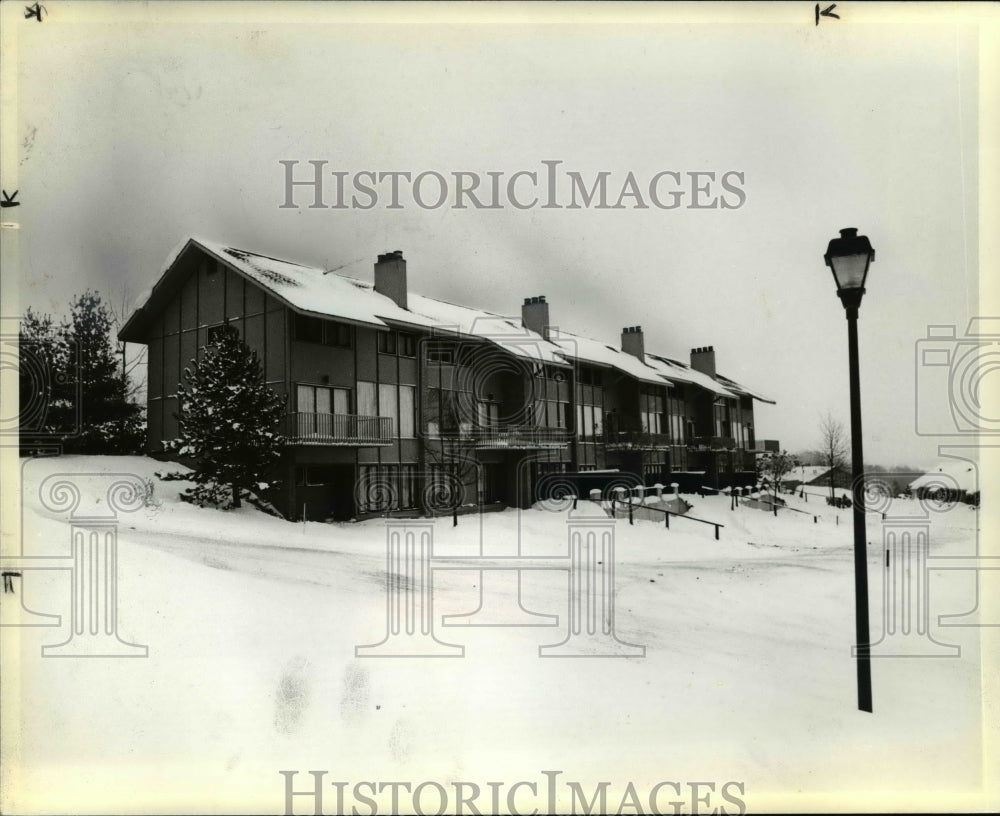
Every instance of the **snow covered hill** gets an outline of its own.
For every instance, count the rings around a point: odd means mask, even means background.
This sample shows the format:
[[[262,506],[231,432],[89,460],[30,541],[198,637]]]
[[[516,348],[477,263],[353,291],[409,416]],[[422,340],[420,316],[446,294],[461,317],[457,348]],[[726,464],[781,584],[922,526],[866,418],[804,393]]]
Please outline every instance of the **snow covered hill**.
[[[4,782],[4,812],[285,812],[284,770],[297,770],[295,790],[311,790],[310,770],[327,769],[325,812],[337,812],[335,781],[347,782],[345,808],[369,812],[350,796],[357,781],[469,781],[483,788],[478,808],[489,811],[487,781],[526,781],[545,789],[544,771],[558,770],[589,794],[607,780],[609,809],[616,809],[629,782],[642,792],[665,780],[679,783],[690,811],[690,782],[713,781],[718,806],[738,810],[717,796],[726,781],[740,782],[749,811],[822,806],[826,793],[848,784],[897,807],[917,806],[924,791],[966,791],[981,784],[980,665],[976,629],[938,627],[937,615],[966,612],[976,603],[972,573],[931,571],[930,619],[935,639],[962,647],[957,658],[874,660],[874,715],[856,712],[851,514],[794,497],[778,516],[747,508],[731,510],[729,497],[692,498],[691,515],[726,525],[715,542],[711,527],[676,518],[669,529],[649,521],[616,521],[616,633],[622,641],[645,646],[645,656],[622,659],[542,659],[537,647],[561,640],[567,624],[567,572],[555,570],[522,571],[522,602],[531,612],[558,617],[559,627],[440,627],[441,616],[473,612],[486,586],[485,603],[520,621],[515,584],[478,569],[434,571],[434,621],[439,638],[466,647],[463,659],[358,659],[355,646],[379,642],[386,633],[386,529],[381,519],[355,524],[288,523],[249,508],[227,512],[191,507],[176,499],[181,483],[156,479],[164,464],[139,457],[67,457],[23,461],[23,555],[64,557],[70,549],[67,516],[43,508],[37,493],[45,477],[58,471],[79,485],[85,502],[100,500],[100,477],[71,474],[126,472],[151,480],[154,499],[136,512],[120,515],[118,631],[123,640],[149,646],[146,659],[43,659],[39,649],[69,637],[71,588],[67,570],[27,570],[17,594],[29,610],[62,615],[61,627],[11,627],[29,620],[10,595],[2,596],[5,703],[16,686],[15,750]],[[459,556],[526,554],[551,555],[566,551],[568,508],[510,511],[434,522],[434,551]],[[931,554],[972,554],[976,545],[977,511],[962,505],[932,517]],[[869,515],[872,638],[882,632],[882,518]],[[913,513],[915,502],[893,502],[887,515]],[[564,808],[571,806],[571,787],[558,781],[557,794]],[[295,812],[313,813],[311,797],[298,797]],[[379,813],[389,812],[389,789],[377,796]],[[436,811],[433,791],[424,808]]]

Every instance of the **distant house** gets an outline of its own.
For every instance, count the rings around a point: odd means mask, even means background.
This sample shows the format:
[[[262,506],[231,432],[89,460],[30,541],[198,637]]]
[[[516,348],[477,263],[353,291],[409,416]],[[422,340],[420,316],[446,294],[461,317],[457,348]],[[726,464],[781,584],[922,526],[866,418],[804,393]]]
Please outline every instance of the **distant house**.
[[[384,510],[419,512],[435,491],[459,489],[466,503],[526,506],[535,500],[538,480],[546,474],[614,469],[635,474],[647,484],[668,483],[694,471],[698,481],[715,486],[753,481],[753,402],[772,401],[717,373],[712,346],[691,349],[690,363],[646,352],[640,326],[623,329],[620,348],[553,328],[545,296],[525,297],[519,320],[418,295],[408,289],[406,261],[398,250],[377,256],[373,283],[203,240],[190,239],[168,263],[146,299],[118,333],[121,340],[148,345],[148,452],[163,455],[163,441],[177,436],[178,386],[183,370],[227,323],[261,358],[267,384],[287,397],[288,413],[283,431],[289,442],[276,474],[283,484],[269,499],[290,518],[346,519]]]
[[[791,489],[800,486],[806,486],[812,488],[812,492],[816,492],[816,489],[825,487],[828,491],[832,480],[834,489],[851,490],[853,483],[852,473],[849,469],[836,465],[832,470],[828,467],[822,466],[806,466],[795,471],[801,470],[803,478],[799,478],[797,485],[793,476],[786,484]]]
[[[909,489],[917,498],[932,497],[948,501],[959,501],[979,505],[980,493],[976,469],[970,462],[964,460],[948,459],[940,462],[909,484]]]
[[[810,484],[816,479],[820,478],[829,471],[829,467],[821,466],[801,465],[794,468],[781,479],[781,483],[782,487],[789,490],[793,490],[800,485],[805,484]]]

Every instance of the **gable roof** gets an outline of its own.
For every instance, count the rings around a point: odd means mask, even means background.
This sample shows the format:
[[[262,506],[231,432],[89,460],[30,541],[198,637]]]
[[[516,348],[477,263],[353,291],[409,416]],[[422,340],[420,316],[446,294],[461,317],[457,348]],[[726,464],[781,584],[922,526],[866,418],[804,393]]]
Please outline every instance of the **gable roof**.
[[[610,368],[644,382],[670,387],[671,383],[667,382],[654,367],[643,362],[633,355],[615,348],[600,341],[558,330],[551,330],[550,339],[560,350],[562,354],[571,359]]]
[[[965,460],[947,459],[939,462],[927,472],[909,484],[909,489],[915,491],[921,488],[940,489],[956,489],[970,493],[978,491],[978,475],[974,466],[971,462]]]
[[[254,283],[296,313],[339,320],[383,330],[398,326],[426,329],[434,333],[463,336],[491,342],[518,357],[540,363],[564,366],[580,361],[608,367],[643,382],[669,387],[676,383],[694,384],[724,398],[745,395],[764,402],[774,402],[721,377],[717,380],[669,358],[646,354],[644,360],[597,340],[554,329],[549,340],[521,325],[520,319],[447,302],[408,292],[405,310],[388,297],[374,291],[375,284],[321,269],[267,256],[193,236],[172,253],[153,287],[137,299],[134,312],[119,332],[119,338],[129,342],[142,342],[146,325],[181,284],[179,259],[192,248],[202,251],[250,282]]]

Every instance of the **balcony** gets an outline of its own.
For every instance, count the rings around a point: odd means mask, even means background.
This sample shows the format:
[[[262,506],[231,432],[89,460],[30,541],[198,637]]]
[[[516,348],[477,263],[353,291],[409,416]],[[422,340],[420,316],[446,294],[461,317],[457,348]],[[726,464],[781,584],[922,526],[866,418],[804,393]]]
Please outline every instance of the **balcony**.
[[[285,434],[292,444],[307,445],[368,446],[390,445],[394,440],[393,421],[391,417],[366,416],[344,414],[313,413],[294,413],[287,416]]]
[[[569,431],[559,428],[551,428],[523,425],[511,425],[507,426],[481,427],[462,426],[461,430],[443,430],[439,434],[429,429],[429,438],[468,446],[475,449],[489,450],[512,449],[556,449],[564,447],[569,443],[571,435]]]
[[[716,450],[732,450],[736,449],[736,438],[717,436],[709,437],[694,437],[688,443],[689,448]]]
[[[671,447],[672,443],[670,436],[667,434],[642,431],[609,431],[604,434],[603,440],[606,450],[635,450],[640,451],[665,450]]]

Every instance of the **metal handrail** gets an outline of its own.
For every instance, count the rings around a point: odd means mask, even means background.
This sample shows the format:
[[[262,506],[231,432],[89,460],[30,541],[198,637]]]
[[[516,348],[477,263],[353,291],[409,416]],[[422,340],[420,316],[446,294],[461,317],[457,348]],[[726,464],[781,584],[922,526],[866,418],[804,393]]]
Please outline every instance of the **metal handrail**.
[[[612,518],[616,518],[615,513],[615,507],[616,503],[626,504],[629,508],[629,523],[634,525],[633,514],[633,507],[637,507],[663,513],[665,518],[665,526],[669,529],[669,519],[671,515],[697,522],[710,525],[715,528],[715,540],[719,540],[720,536],[720,528],[724,527],[725,525],[674,512],[666,509],[643,504],[637,505],[630,501],[616,497],[612,497],[611,502]]]
[[[394,436],[393,419],[388,417],[310,412],[298,412],[287,415],[288,431],[287,436],[295,442],[315,442],[333,444],[339,443],[350,444],[375,444],[391,442]]]

